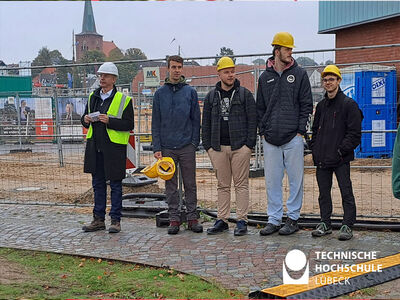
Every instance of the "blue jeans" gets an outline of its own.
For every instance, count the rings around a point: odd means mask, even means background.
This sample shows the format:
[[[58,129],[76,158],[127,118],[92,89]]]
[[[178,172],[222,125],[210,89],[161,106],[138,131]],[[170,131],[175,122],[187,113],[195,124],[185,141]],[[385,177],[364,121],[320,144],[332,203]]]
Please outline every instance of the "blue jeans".
[[[93,213],[97,216],[105,219],[106,212],[106,208],[107,188],[104,169],[104,158],[102,152],[96,152],[96,172],[92,176],[92,184],[94,192],[94,206]],[[122,180],[110,180],[111,194],[111,209],[109,214],[111,218],[120,221],[121,217],[122,201]]]
[[[269,218],[267,222],[277,225],[281,224],[283,213],[283,201],[282,184],[285,168],[288,176],[290,193],[286,203],[287,211],[287,215],[290,219],[295,220],[299,218],[302,205],[303,195],[304,157],[304,149],[303,140],[301,136],[296,135],[291,141],[281,146],[277,146],[270,144],[263,139],[264,163],[265,176],[267,195],[268,200],[267,213]]]

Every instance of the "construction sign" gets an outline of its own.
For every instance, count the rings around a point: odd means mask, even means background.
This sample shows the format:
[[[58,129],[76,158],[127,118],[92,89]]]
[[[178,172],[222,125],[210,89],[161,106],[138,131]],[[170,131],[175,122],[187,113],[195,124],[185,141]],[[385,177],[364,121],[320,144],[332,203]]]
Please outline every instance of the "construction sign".
[[[143,68],[144,82],[144,86],[147,87],[158,87],[160,84],[160,68],[158,67],[145,67]]]

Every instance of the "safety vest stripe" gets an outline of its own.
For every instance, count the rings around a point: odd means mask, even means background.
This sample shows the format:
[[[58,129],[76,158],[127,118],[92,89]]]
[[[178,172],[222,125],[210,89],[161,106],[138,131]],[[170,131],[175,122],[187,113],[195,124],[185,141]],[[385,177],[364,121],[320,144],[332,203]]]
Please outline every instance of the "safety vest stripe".
[[[120,104],[117,115],[115,116],[109,115],[109,119],[110,118],[122,119],[122,116],[124,109],[127,97],[126,95],[123,95],[121,99]]]
[[[92,96],[94,92],[91,92],[89,96],[88,103],[88,112],[90,115],[90,101]]]

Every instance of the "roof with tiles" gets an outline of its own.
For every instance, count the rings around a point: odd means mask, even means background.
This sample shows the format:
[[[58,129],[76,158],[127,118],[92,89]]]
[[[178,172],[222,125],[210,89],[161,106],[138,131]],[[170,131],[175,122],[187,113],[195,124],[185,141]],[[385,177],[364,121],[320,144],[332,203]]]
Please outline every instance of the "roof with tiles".
[[[219,80],[215,66],[187,66],[185,65],[183,69],[183,74],[189,82],[188,82],[191,86],[196,87],[211,87],[215,85]],[[255,89],[255,84],[256,76],[253,71],[257,68],[262,72],[265,68],[265,66],[243,65],[236,65],[236,78],[241,81],[241,85],[245,87],[254,93]],[[132,92],[137,94],[138,87],[138,83],[143,82],[144,78],[143,74],[143,70],[140,70],[133,80],[132,83]],[[160,67],[160,77],[163,82],[167,75],[167,68],[167,66]]]
[[[103,53],[104,53],[106,57],[108,57],[110,53],[113,49],[118,48],[113,41],[103,41]]]

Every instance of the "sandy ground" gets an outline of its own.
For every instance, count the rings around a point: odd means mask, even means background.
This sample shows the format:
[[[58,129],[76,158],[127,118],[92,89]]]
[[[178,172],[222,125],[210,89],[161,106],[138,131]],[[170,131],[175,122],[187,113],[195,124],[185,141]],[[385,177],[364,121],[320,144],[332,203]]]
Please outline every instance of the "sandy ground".
[[[0,199],[6,200],[78,203],[92,203],[93,195],[91,187],[91,176],[83,173],[82,158],[83,153],[77,153],[68,157],[63,167],[59,165],[56,154],[42,152],[38,153],[17,153],[0,155]],[[358,215],[369,216],[384,216],[389,217],[400,216],[399,200],[393,198],[391,190],[391,168],[379,168],[379,166],[391,166],[391,159],[358,159],[351,164],[362,167],[353,169],[351,174],[357,205]],[[203,166],[197,172],[198,196],[200,206],[208,208],[216,208],[217,193],[216,188],[216,178],[206,155],[200,154],[198,158],[198,165]],[[306,169],[304,179],[304,197],[302,213],[313,214],[319,214],[318,197],[318,188],[315,178],[315,169]],[[250,212],[266,212],[267,203],[266,198],[264,177],[250,178]],[[141,192],[152,192],[159,193],[164,191],[164,182],[160,179],[157,184],[138,188],[124,187],[124,193]],[[332,194],[334,205],[334,213],[342,214],[340,193],[335,179]],[[289,194],[287,177],[285,175],[283,189],[285,202]],[[311,155],[306,155],[305,160],[305,166],[312,166]],[[152,157],[148,155],[143,157],[144,163],[151,163]],[[234,189],[232,186],[232,209],[235,209]]]

